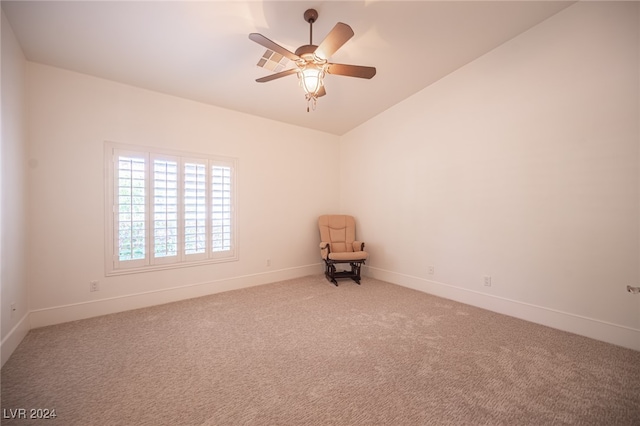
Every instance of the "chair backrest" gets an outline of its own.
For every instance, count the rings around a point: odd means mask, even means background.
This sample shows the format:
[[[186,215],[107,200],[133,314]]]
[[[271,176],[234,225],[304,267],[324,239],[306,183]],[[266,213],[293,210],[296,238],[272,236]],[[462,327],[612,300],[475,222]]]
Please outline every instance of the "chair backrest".
[[[346,215],[324,215],[319,217],[318,222],[320,233],[321,241],[330,243],[330,248],[332,253],[341,252],[353,252],[353,243],[355,240],[355,220],[352,216]]]

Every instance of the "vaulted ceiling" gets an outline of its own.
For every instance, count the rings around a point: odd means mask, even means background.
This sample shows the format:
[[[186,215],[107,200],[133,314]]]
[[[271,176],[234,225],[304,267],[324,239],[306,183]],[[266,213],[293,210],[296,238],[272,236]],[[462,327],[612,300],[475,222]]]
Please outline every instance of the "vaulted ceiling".
[[[279,121],[341,135],[567,7],[574,2],[552,1],[274,1],[3,1],[2,7],[28,60],[66,69]],[[378,74],[370,80],[330,75],[325,80],[327,95],[319,99],[315,111],[307,112],[304,95],[294,75],[262,84],[254,80],[269,74],[268,70],[255,66],[266,49],[248,39],[248,33],[258,32],[292,51],[309,41],[309,25],[302,17],[307,8],[317,9],[319,17],[313,28],[314,44],[318,44],[338,21],[351,26],[356,34],[331,58],[332,62],[375,66]]]

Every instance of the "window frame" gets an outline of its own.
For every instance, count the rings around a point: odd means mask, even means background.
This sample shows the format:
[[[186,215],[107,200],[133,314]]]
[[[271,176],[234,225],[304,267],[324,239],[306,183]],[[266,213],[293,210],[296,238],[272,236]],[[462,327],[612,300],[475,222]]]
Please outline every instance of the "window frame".
[[[238,183],[237,178],[238,158],[180,151],[105,141],[104,145],[105,225],[105,276],[120,275],[235,261],[238,261],[238,208]],[[117,164],[121,155],[145,159],[145,213],[145,258],[138,260],[120,260],[118,249],[119,218],[118,207],[119,166]],[[155,206],[155,160],[164,161],[177,161],[177,210],[178,234],[177,239],[178,253],[174,256],[155,256]],[[187,162],[205,164],[205,230],[206,236],[205,253],[197,254],[185,254],[185,227],[185,166]],[[230,205],[230,241],[228,249],[214,250],[212,226],[213,214],[212,194],[213,190],[213,171],[215,167],[228,168],[230,177],[229,193]]]

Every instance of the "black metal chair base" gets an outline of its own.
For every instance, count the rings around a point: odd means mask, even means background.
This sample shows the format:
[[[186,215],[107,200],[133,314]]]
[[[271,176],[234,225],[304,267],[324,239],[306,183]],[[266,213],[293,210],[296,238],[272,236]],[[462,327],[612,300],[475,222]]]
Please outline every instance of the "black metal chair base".
[[[361,275],[360,277],[361,266],[365,261],[337,261],[325,260],[326,267],[325,271],[325,275],[328,280],[336,286],[338,286],[337,279],[348,278],[352,279],[354,281],[360,286]],[[335,264],[344,264],[349,263],[351,267],[351,271],[337,271]]]

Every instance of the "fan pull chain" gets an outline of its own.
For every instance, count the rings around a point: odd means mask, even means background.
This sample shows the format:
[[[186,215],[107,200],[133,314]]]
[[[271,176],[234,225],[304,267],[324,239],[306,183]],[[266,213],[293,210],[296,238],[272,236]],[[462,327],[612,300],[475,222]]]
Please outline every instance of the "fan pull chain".
[[[307,96],[307,112],[310,112],[310,102],[311,104],[311,110],[315,111],[316,109],[317,102],[317,98],[312,96]]]
[[[316,110],[316,105],[318,101],[318,100],[316,97],[312,96],[307,96],[307,112],[309,112],[309,104],[311,104],[311,110],[314,111]]]

